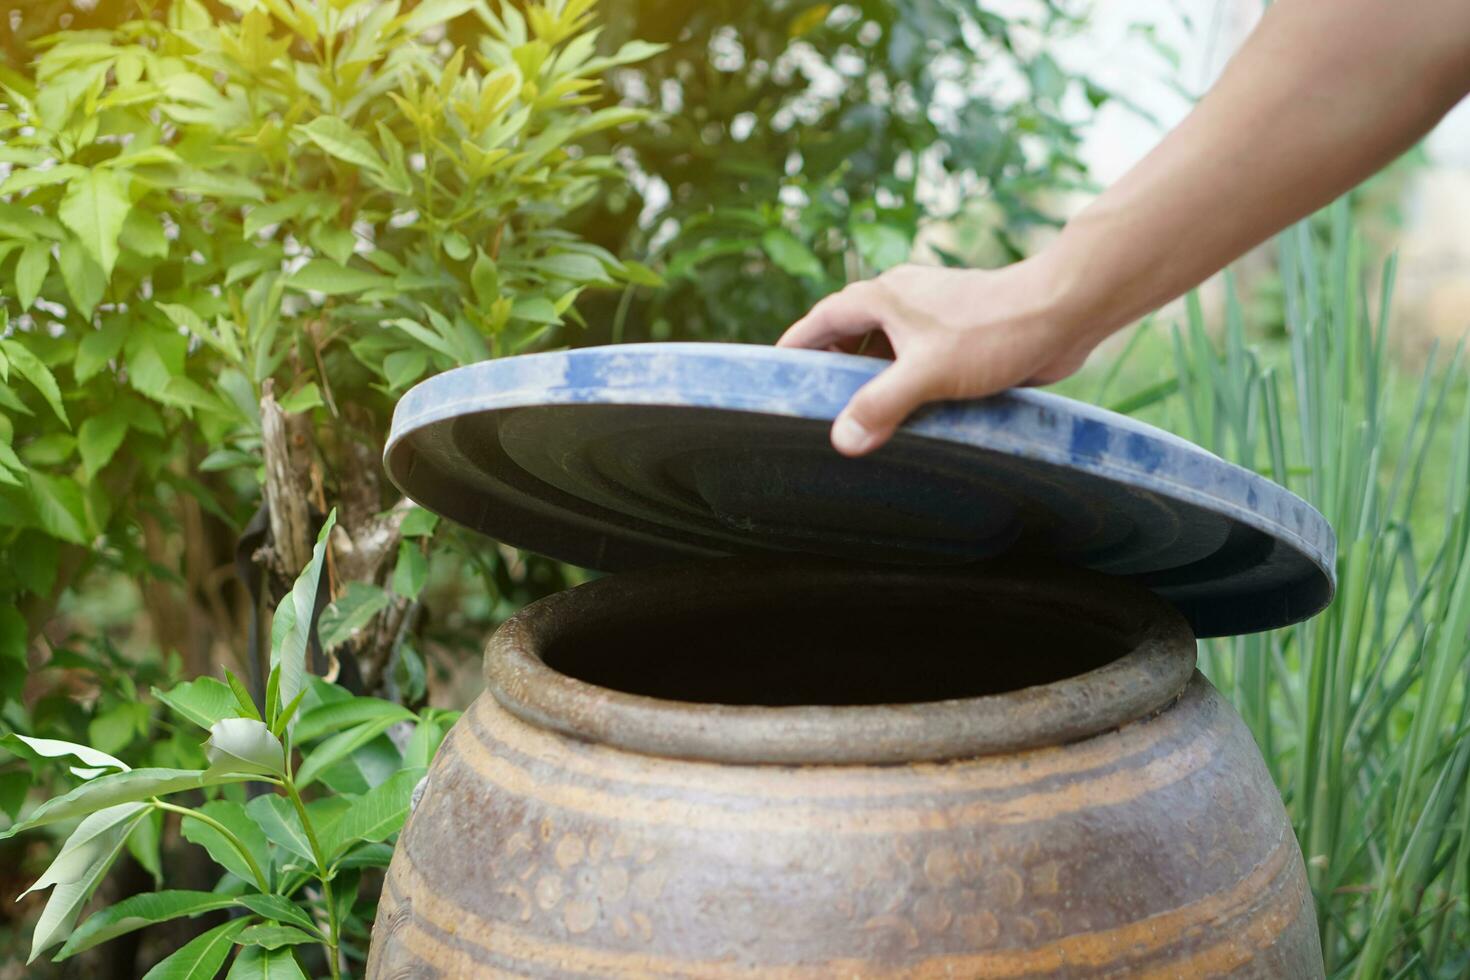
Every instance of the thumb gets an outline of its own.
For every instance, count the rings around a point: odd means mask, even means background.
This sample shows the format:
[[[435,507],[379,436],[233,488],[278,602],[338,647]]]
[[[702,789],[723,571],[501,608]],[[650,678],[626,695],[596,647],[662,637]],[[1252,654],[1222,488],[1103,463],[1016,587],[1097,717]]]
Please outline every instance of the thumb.
[[[846,456],[861,456],[881,446],[912,411],[934,397],[936,375],[924,361],[911,357],[907,360],[901,358],[864,385],[857,391],[833,424],[831,435],[832,445]]]

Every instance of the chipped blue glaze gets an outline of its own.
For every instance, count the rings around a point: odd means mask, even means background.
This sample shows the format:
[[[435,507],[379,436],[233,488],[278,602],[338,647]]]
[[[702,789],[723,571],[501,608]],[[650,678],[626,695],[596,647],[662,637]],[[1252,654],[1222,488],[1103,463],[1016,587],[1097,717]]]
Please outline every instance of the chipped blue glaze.
[[[959,564],[1003,553],[1038,553],[1137,580],[1177,604],[1201,636],[1249,632],[1304,619],[1326,606],[1334,588],[1334,533],[1320,513],[1287,490],[1167,432],[1101,409],[1037,390],[1017,389],[984,400],[935,404],[915,413],[889,445],[864,460],[843,460],[826,443],[826,428],[854,392],[888,362],[845,354],[747,345],[665,343],[580,349],[488,361],[443,373],[412,388],[396,407],[385,460],[390,477],[408,496],[432,510],[513,545],[592,568],[618,571],[669,560],[755,551],[812,552],[860,560]]]

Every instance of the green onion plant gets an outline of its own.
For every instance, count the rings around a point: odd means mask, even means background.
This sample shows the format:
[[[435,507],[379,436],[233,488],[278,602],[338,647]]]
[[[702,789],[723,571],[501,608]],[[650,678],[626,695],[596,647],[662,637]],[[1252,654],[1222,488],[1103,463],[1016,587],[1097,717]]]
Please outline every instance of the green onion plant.
[[[1305,497],[1323,512],[1336,531],[1338,591],[1331,607],[1310,621],[1275,632],[1203,642],[1201,667],[1235,704],[1255,734],[1282,794],[1302,846],[1315,896],[1329,978],[1470,977],[1470,698],[1466,698],[1470,647],[1470,508],[1470,401],[1465,398],[1461,349],[1433,357],[1415,381],[1398,368],[1387,344],[1395,265],[1388,259],[1373,291],[1346,201],[1337,203],[1325,217],[1286,231],[1278,242],[1288,341],[1278,357],[1248,345],[1244,311],[1233,282],[1228,283],[1222,336],[1207,334],[1201,302],[1192,296],[1173,338],[1174,376],[1124,403],[1131,410],[1169,399],[1176,430],[1225,457],[1256,469]]]

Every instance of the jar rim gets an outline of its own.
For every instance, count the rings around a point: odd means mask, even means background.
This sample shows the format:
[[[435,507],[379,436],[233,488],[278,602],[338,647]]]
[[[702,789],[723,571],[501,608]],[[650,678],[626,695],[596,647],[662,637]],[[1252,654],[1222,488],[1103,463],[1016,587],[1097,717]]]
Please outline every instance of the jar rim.
[[[487,688],[500,705],[522,721],[586,741],[647,755],[734,764],[847,765],[928,762],[1001,754],[1068,743],[1113,730],[1162,710],[1179,696],[1195,672],[1195,636],[1176,608],[1136,583],[1071,567],[1015,560],[959,567],[860,566],[835,562],[723,558],[616,574],[534,601],[506,621],[491,638],[484,657]],[[789,595],[793,589],[810,596],[853,588],[925,590],[1084,616],[1085,624],[1109,631],[1123,643],[1125,652],[1100,666],[1048,682],[994,694],[893,704],[767,706],[679,701],[610,689],[562,673],[543,658],[552,645],[573,631],[610,619],[629,619],[627,611],[656,598],[661,606],[747,603],[752,615],[760,612],[762,596]]]

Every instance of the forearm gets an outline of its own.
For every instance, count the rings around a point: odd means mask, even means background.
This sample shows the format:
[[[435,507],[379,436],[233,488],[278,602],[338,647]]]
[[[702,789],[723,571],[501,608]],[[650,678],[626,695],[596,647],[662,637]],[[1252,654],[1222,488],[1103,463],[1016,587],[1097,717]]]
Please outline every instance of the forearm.
[[[1103,336],[1182,294],[1259,242],[1346,192],[1420,139],[1470,89],[1470,2],[1458,0],[1277,0],[1211,91],[1194,110],[1152,153],[1075,218],[1040,258],[1054,279],[1058,303],[1075,314],[1081,329]]]

